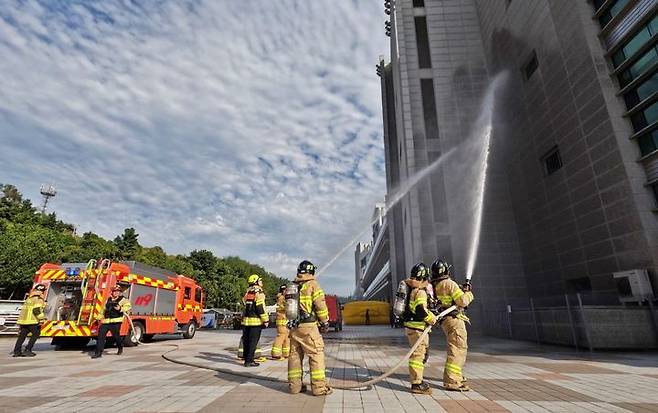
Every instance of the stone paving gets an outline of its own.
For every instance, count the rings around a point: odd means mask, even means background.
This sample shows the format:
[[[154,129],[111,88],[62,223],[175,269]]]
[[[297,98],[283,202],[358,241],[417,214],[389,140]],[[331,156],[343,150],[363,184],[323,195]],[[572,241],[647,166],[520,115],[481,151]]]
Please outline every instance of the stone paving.
[[[256,368],[245,369],[237,362],[234,351],[239,339],[240,331],[200,331],[193,340],[185,340],[172,336],[145,346],[127,349],[122,356],[115,355],[116,349],[108,349],[102,359],[92,360],[82,351],[55,351],[44,338],[35,347],[38,357],[17,359],[7,356],[13,344],[13,338],[0,338],[0,412],[305,412],[539,412],[658,412],[658,354],[654,352],[630,353],[597,353],[577,352],[569,349],[481,337],[472,338],[465,372],[473,390],[467,393],[446,392],[441,389],[442,365],[445,357],[442,334],[433,334],[431,354],[425,374],[433,389],[432,396],[410,394],[405,362],[399,370],[385,381],[367,390],[336,390],[331,396],[315,397],[309,394],[288,395],[286,383],[251,379],[169,363],[160,356],[173,343],[181,346],[174,354],[175,358],[241,372],[245,371],[275,380],[286,380],[286,362],[268,361]],[[348,327],[341,333],[326,334],[327,373],[334,384],[347,384],[365,381],[392,367],[409,350],[402,330],[380,326]],[[275,330],[267,329],[261,341],[264,349],[271,343]]]

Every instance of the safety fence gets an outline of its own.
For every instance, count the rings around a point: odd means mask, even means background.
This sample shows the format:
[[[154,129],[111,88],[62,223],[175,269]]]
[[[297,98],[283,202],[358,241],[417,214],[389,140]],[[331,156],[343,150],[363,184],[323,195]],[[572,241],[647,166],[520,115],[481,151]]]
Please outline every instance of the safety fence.
[[[658,314],[655,303],[648,300],[641,303],[621,304],[617,295],[607,294],[583,294],[579,293],[530,299],[514,299],[503,302],[476,302],[469,311],[473,316],[474,328],[487,335],[552,344],[564,345],[591,350],[596,349],[641,349],[658,348]]]

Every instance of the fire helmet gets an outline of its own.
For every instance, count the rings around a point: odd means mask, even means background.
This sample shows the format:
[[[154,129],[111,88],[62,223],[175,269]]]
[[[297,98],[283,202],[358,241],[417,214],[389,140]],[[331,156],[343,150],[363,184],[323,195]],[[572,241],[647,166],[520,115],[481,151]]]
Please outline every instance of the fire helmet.
[[[111,291],[113,292],[116,291],[123,292],[123,290],[121,286],[117,285],[118,286],[113,287]]]
[[[430,268],[431,274],[432,279],[437,279],[446,276],[450,276],[451,274],[452,265],[449,264],[445,261],[441,259],[437,259],[432,263]]]
[[[42,293],[46,291],[46,286],[44,284],[38,283],[40,284],[36,284],[33,288],[33,290],[38,291]]]
[[[261,278],[260,276],[256,274],[253,274],[248,277],[248,283],[249,285],[253,285],[259,282]]]
[[[424,263],[420,262],[413,266],[411,270],[410,275],[412,279],[423,280],[427,280],[429,277],[429,271],[427,267]]]
[[[287,285],[284,284],[279,287],[279,293],[284,293],[287,288]]]
[[[297,269],[297,273],[300,274],[309,274],[314,275],[315,273],[316,268],[314,264],[307,260],[303,260],[299,265]]]

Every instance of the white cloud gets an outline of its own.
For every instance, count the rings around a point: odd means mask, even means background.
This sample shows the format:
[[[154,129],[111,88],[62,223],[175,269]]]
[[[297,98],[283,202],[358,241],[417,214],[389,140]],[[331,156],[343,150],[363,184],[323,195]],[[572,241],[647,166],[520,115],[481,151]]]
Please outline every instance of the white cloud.
[[[384,16],[380,1],[275,1],[236,0],[230,1],[168,1],[141,7],[129,2],[109,1],[95,3],[65,2],[50,7],[34,2],[13,2],[0,9],[0,144],[0,182],[16,183],[28,196],[36,200],[41,182],[56,182],[60,193],[51,206],[65,219],[109,238],[134,225],[144,245],[160,245],[173,253],[185,253],[194,248],[208,248],[220,255],[240,255],[284,276],[292,273],[299,258],[308,258],[320,265],[354,236],[353,230],[368,220],[374,203],[383,198],[384,179],[379,80],[374,73],[375,57],[387,48],[382,26]],[[354,286],[351,248],[342,260],[325,272],[327,290],[346,295]]]

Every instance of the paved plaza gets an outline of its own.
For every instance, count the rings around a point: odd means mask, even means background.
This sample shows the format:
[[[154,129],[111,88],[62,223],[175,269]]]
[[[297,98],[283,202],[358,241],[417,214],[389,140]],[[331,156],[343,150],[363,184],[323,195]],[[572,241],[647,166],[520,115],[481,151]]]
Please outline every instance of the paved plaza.
[[[314,397],[309,394],[288,395],[286,384],[273,381],[255,380],[169,363],[160,356],[173,342],[181,347],[173,356],[177,358],[241,372],[247,371],[236,360],[234,351],[239,339],[240,331],[200,331],[192,341],[174,337],[145,346],[126,349],[124,356],[115,356],[116,348],[108,349],[101,360],[92,360],[81,351],[54,351],[45,338],[36,345],[37,357],[16,359],[8,356],[14,341],[9,337],[0,339],[0,412],[287,412],[486,412],[658,412],[658,355],[654,352],[630,353],[599,353],[577,352],[566,348],[545,346],[474,336],[465,371],[473,391],[466,393],[441,391],[441,367],[445,357],[441,334],[433,334],[431,355],[425,373],[433,388],[433,396],[410,394],[405,362],[398,372],[383,382],[367,390],[350,391],[338,390],[328,397]],[[401,330],[381,326],[347,327],[342,333],[326,334],[327,373],[334,384],[348,384],[367,380],[394,365],[409,350]],[[272,379],[286,380],[286,362],[268,361],[248,372]],[[261,342],[266,350],[275,330],[267,329]]]

